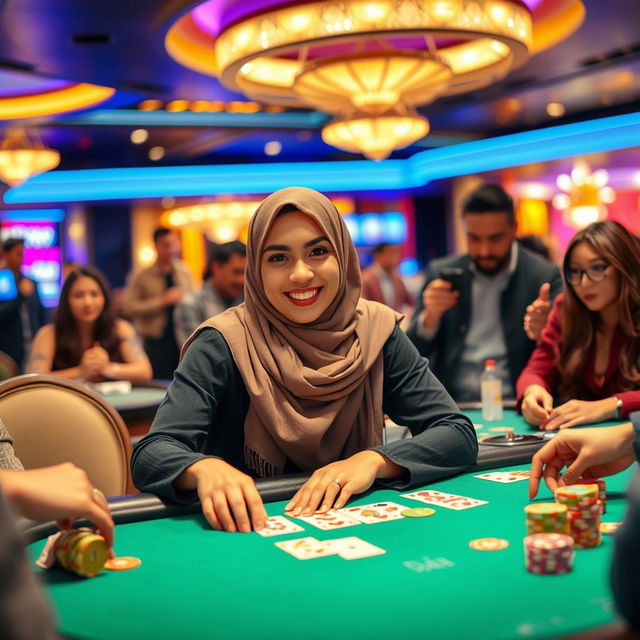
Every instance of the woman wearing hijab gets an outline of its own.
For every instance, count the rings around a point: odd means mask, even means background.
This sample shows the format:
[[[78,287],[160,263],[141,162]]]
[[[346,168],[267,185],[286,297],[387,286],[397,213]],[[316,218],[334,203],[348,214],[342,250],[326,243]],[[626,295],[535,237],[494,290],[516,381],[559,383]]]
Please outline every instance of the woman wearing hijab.
[[[286,507],[293,517],[344,506],[351,495],[363,492],[377,480],[398,490],[459,472],[475,462],[478,446],[472,423],[464,417],[397,324],[402,317],[384,305],[360,299],[360,271],[357,256],[346,226],[332,203],[323,195],[305,188],[287,188],[270,195],[259,206],[250,223],[244,303],[206,321],[187,341],[173,382],[147,436],[135,448],[132,463],[135,486],[174,501],[191,502],[196,490],[205,515],[213,528],[244,532],[262,529],[267,516],[252,478],[307,471],[314,472]],[[383,413],[410,429],[414,438],[383,444]]]

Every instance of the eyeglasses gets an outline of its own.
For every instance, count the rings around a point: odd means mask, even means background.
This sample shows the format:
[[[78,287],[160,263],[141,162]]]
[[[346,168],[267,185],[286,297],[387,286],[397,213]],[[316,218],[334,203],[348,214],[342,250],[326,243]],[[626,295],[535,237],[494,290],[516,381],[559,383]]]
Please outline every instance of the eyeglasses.
[[[574,286],[582,283],[583,275],[586,275],[591,282],[596,283],[603,281],[606,276],[607,271],[611,265],[609,264],[603,263],[594,265],[584,270],[579,269],[567,268],[565,271],[565,278],[567,282]]]

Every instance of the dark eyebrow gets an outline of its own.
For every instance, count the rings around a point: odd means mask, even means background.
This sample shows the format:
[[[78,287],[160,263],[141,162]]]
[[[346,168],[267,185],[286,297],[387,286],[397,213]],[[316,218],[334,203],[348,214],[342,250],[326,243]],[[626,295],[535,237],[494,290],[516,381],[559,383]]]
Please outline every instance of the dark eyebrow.
[[[265,252],[270,251],[290,251],[291,247],[284,245],[270,245],[262,250]],[[320,236],[304,244],[304,249],[324,241],[328,242],[328,238],[325,236]]]
[[[307,248],[314,245],[324,241],[328,242],[328,238],[325,236],[320,236],[304,244],[304,247]]]

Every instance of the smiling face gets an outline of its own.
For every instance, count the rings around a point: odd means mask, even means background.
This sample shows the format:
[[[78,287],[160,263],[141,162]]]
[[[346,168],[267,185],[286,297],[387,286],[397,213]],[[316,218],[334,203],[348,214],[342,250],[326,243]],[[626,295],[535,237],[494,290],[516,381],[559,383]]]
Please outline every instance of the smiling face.
[[[608,263],[600,254],[596,253],[591,245],[587,242],[580,242],[574,247],[568,262],[569,269],[583,271],[591,268],[595,272],[601,272],[604,277],[600,282],[592,282],[586,274],[581,274],[580,283],[570,285],[577,296],[590,311],[597,312],[602,312],[612,306],[619,305],[620,277],[619,273],[612,265],[607,268]]]
[[[69,291],[69,307],[72,314],[78,323],[91,323],[96,321],[104,309],[105,301],[104,295],[100,286],[97,281],[90,277],[86,276],[80,276],[73,284]]]
[[[299,324],[307,324],[316,321],[333,301],[339,289],[340,269],[335,250],[317,223],[310,217],[298,211],[283,214],[276,218],[266,237],[261,257],[261,277],[266,297],[273,307],[289,320]]]

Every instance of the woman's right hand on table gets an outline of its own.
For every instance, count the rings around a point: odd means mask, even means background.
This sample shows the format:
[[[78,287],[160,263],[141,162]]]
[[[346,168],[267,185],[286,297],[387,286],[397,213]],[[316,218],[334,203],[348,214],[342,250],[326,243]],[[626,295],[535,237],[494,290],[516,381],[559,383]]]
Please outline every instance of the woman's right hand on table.
[[[553,408],[553,397],[548,391],[541,386],[537,385],[530,385],[525,391],[521,407],[523,418],[530,424],[534,426],[539,426],[547,420]]]
[[[177,487],[181,489],[196,489],[202,506],[203,514],[214,529],[232,532],[248,532],[252,530],[259,530],[264,527],[267,517],[265,509],[253,479],[219,458],[205,458],[189,466],[178,478]]]

